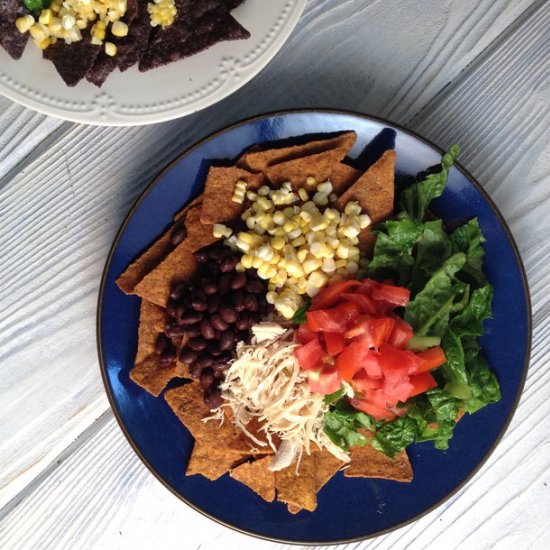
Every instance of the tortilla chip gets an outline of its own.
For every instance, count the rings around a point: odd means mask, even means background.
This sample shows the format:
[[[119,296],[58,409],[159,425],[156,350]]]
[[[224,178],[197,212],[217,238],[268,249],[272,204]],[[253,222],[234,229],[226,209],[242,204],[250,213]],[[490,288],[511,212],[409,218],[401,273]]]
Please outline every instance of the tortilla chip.
[[[303,510],[303,508],[297,505],[292,504],[288,504],[287,507],[288,512],[294,515]]]
[[[370,217],[373,226],[391,216],[394,205],[394,179],[396,154],[394,150],[388,150],[345,192],[341,195],[333,205],[342,211],[349,201],[357,201],[361,207]],[[365,252],[371,252],[376,239],[369,226],[359,234],[359,247]]]
[[[163,235],[159,238],[129,265],[126,269],[118,278],[116,282],[120,289],[127,294],[133,294],[136,285],[166,257],[174,247],[171,243],[171,236],[173,232],[179,224],[174,223],[167,229]],[[202,194],[194,199],[187,205],[175,214],[174,219],[177,222],[185,217],[188,210],[201,203],[202,198]]]
[[[231,471],[230,477],[246,485],[262,498],[268,502],[272,502],[275,497],[275,474],[270,469],[272,458],[270,455],[251,462],[246,462]]]
[[[312,177],[319,183],[326,181],[330,176],[334,169],[345,156],[349,148],[347,145],[339,147],[327,151],[304,157],[298,158],[271,166],[266,169],[266,175],[273,185],[280,186],[285,182],[290,181],[293,189],[296,190],[306,185],[307,178]]]
[[[315,463],[313,453],[309,455],[303,453],[301,459],[298,474],[296,472],[296,464],[294,463],[282,470],[275,472],[275,482],[278,494],[277,500],[293,506],[305,509],[309,511],[314,511],[317,506],[314,471]]]
[[[244,202],[242,204],[232,201],[232,198],[237,181],[242,180],[247,182],[247,190],[257,190],[262,184],[265,178],[260,174],[253,174],[247,171],[233,166],[234,167],[210,167],[205,184],[204,197],[200,217],[202,222],[208,224],[229,222],[239,219],[240,216],[244,209]]]
[[[374,448],[369,444],[364,446],[352,447],[350,452],[351,460],[349,467],[344,470],[345,477],[354,477],[377,478],[391,480],[401,482],[411,482],[413,478],[413,471],[407,454],[405,450],[401,451],[392,459]]]
[[[313,454],[315,463],[314,479],[315,483],[315,491],[319,492],[321,489],[346,463],[338,459],[325,448],[321,451]]]
[[[334,192],[339,196],[345,192],[352,184],[356,182],[361,175],[362,172],[342,162],[335,165],[329,178],[332,184]]]
[[[141,301],[138,334],[138,342],[135,363],[139,363],[154,352],[158,334],[164,330],[165,318],[165,310],[157,305],[144,300]]]
[[[237,160],[236,166],[255,172],[261,172],[265,173],[268,167],[278,163],[282,163],[288,161],[338,148],[345,148],[347,152],[354,144],[357,136],[355,132],[351,131],[342,134],[334,138],[312,141],[301,145],[279,148],[273,148],[265,150],[258,150],[257,146],[254,146]]]
[[[205,225],[200,222],[200,204],[189,209],[185,217],[185,225],[187,232],[187,237],[178,245],[151,271],[135,286],[134,291],[138,296],[163,307],[167,306],[171,284],[175,282],[187,282],[191,280],[199,265],[192,253],[216,241],[212,234],[212,229],[211,225]]]
[[[29,13],[20,1],[16,0],[0,0],[0,46],[4,48],[13,59],[19,59],[23,53],[29,37],[29,33],[20,33],[15,24],[16,19]]]
[[[233,456],[237,459],[245,455],[250,455],[254,453],[245,436],[234,427],[232,414],[230,410],[226,410],[223,423],[215,419],[204,422],[202,420],[213,415],[204,402],[203,392],[198,382],[192,382],[169,390],[163,395],[170,407],[193,436],[197,443],[201,444],[210,453],[214,453],[216,449],[223,449],[223,456]]]
[[[181,365],[177,363],[167,367],[159,365],[160,357],[158,354],[152,354],[136,364],[129,374],[131,380],[157,398],[172,378],[183,377],[185,373]]]
[[[238,457],[234,454],[229,454],[215,453],[210,445],[195,443],[193,449],[185,474],[189,476],[198,474],[202,475],[210,480],[216,480],[241,462],[249,456],[245,453]]]

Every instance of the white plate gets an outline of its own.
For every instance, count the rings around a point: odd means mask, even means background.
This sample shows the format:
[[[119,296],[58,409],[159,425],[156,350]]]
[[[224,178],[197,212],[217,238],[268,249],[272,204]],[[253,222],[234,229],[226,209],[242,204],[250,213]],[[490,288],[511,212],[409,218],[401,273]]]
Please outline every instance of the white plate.
[[[135,66],[123,73],[116,71],[110,74],[101,89],[83,80],[74,88],[66,86],[51,62],[41,59],[41,53],[32,43],[28,43],[21,60],[15,61],[0,47],[0,93],[20,104],[43,113],[76,122],[101,125],[131,126],[160,122],[192,113],[218,102],[242,86],[262,70],[280,49],[292,31],[306,4],[306,0],[248,0],[231,14],[251,33],[251,38],[244,40],[222,42],[194,56],[142,74]]]

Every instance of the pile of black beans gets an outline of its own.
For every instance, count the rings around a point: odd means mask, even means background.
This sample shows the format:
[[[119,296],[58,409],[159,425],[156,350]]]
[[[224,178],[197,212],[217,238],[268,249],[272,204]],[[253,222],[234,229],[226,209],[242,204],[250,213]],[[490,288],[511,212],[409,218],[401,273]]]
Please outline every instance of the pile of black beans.
[[[161,364],[168,366],[176,361],[176,348],[171,342],[184,336],[188,336],[188,344],[180,351],[178,359],[189,366],[190,376],[199,380],[204,392],[205,403],[211,408],[219,407],[222,402],[219,386],[232,359],[237,342],[249,342],[251,337],[250,327],[264,317],[270,308],[265,299],[268,284],[258,277],[255,270],[237,272],[235,268],[240,256],[228,248],[215,245],[196,251],[195,257],[199,264],[195,285],[176,284],[172,286],[167,309],[168,318],[164,333],[160,335],[157,344]]]

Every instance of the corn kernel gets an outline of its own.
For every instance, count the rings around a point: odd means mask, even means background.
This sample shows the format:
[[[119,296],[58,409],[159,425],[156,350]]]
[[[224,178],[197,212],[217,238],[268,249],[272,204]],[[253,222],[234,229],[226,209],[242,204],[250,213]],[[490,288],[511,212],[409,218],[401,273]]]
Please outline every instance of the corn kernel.
[[[241,262],[238,262],[235,267],[235,271],[238,273],[243,273],[247,270],[246,269],[242,264]]]
[[[256,256],[254,256],[252,262],[252,268],[257,269],[259,269],[264,263],[264,261],[260,258]]]
[[[26,15],[16,19],[15,24],[18,30],[21,34],[28,32],[35,22],[33,15]]]
[[[328,274],[332,274],[336,271],[336,267],[335,262],[333,258],[324,258],[322,262],[321,270],[326,273]]]
[[[300,199],[304,202],[308,201],[309,200],[309,196],[306,190],[307,189],[301,188],[298,191],[298,195]]]
[[[34,41],[37,46],[42,50],[44,50],[50,46],[51,44],[51,42],[50,37],[47,37],[42,40],[38,41],[36,40]]]
[[[51,9],[45,9],[41,11],[39,18],[39,22],[45,25],[49,25],[51,22],[53,18],[53,13]]]
[[[320,288],[326,284],[328,280],[328,276],[321,271],[315,271],[313,272],[312,272],[308,279],[308,284],[315,286],[318,288]]]
[[[336,202],[339,196],[334,193],[330,193],[329,198],[329,202],[332,203]]]
[[[258,189],[258,195],[262,196],[266,197],[265,196],[269,195],[270,191],[269,187],[264,185]]]
[[[369,216],[366,214],[363,214],[359,215],[359,222],[361,229],[365,229],[367,227],[371,224],[371,220]]]
[[[39,42],[44,40],[49,37],[49,29],[44,25],[40,23],[36,23],[31,26],[29,31],[31,36],[35,41]]]
[[[310,274],[315,271],[321,268],[321,267],[323,263],[321,259],[317,258],[311,258],[303,262],[303,268],[306,275]]]
[[[315,204],[319,206],[326,206],[328,203],[328,196],[324,193],[322,193],[318,192],[314,194],[313,199],[312,199]]]
[[[359,205],[356,201],[349,201],[346,205],[344,209],[344,213],[348,216],[357,216],[361,214],[361,209]]]
[[[242,254],[241,260],[240,260],[243,266],[247,269],[248,269],[252,268],[253,258],[251,255],[245,254],[243,256]]]
[[[347,225],[343,227],[342,226],[342,231],[343,235],[351,239],[352,239],[358,236],[360,232],[360,230],[352,225]]]
[[[294,277],[300,277],[304,274],[301,266],[299,262],[295,260],[291,260],[286,262],[286,269],[289,274],[290,275]]]
[[[127,24],[121,21],[117,20],[118,21],[114,21],[111,27],[111,32],[114,36],[119,37],[124,37],[128,35],[129,29]]]
[[[347,273],[351,275],[354,275],[358,272],[359,268],[359,264],[353,261],[351,261],[347,263],[346,267]]]
[[[328,196],[333,191],[333,187],[331,183],[327,181],[318,185],[316,189],[320,193],[324,194]]]
[[[306,178],[306,183],[308,186],[312,186],[312,187],[316,185],[317,181],[315,178],[310,176]]]
[[[266,294],[266,300],[268,304],[274,304],[275,300],[279,297],[278,296],[275,291],[271,291]]]

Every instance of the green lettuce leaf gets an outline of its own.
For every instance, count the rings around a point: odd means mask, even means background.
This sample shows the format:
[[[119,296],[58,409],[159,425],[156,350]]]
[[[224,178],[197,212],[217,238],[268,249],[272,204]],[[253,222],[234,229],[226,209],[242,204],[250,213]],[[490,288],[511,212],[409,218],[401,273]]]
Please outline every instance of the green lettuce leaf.
[[[367,437],[357,431],[360,428],[365,428],[374,432],[377,427],[375,420],[369,415],[356,410],[344,402],[339,402],[330,410],[324,416],[324,431],[331,441],[338,446],[347,451],[353,446],[362,446],[368,443]]]
[[[418,222],[422,222],[431,201],[442,194],[448,177],[448,173],[459,153],[459,149],[458,145],[453,145],[448,152],[442,158],[440,172],[429,174],[426,178],[421,181],[415,183],[402,192],[400,198],[400,204],[402,211],[399,217],[407,217],[412,220]]]
[[[468,364],[471,394],[470,398],[465,401],[464,410],[469,413],[472,414],[487,405],[498,402],[501,398],[501,393],[499,384],[494,373],[491,371],[483,357],[478,356]]]
[[[445,390],[456,397],[462,399],[467,399],[470,395],[464,352],[460,338],[455,335],[449,327],[442,336],[441,344],[446,356],[446,362],[440,367],[440,371],[443,375],[446,381]]]
[[[412,326],[415,333],[421,336],[442,336],[447,327],[455,298],[459,290],[455,284],[454,277],[455,273],[461,269],[465,262],[465,254],[457,253],[448,258],[429,280],[425,286],[405,308],[405,320]]]
[[[454,252],[462,252],[466,254],[466,262],[463,268],[463,272],[479,285],[483,285],[487,282],[482,269],[484,253],[482,244],[486,241],[481,231],[477,217],[467,223],[459,227],[451,234],[450,238]]]
[[[405,448],[415,440],[417,433],[417,424],[413,418],[406,416],[397,419],[382,426],[377,432],[375,436],[371,441],[373,447],[394,459],[396,453]]]

